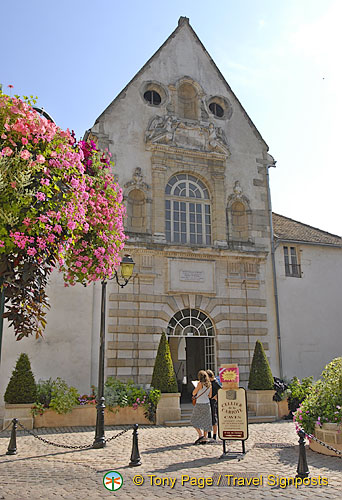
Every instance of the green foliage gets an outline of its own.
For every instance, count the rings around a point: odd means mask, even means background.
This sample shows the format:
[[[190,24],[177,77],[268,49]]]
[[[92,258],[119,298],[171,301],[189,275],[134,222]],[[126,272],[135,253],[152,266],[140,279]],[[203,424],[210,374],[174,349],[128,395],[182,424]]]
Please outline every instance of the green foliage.
[[[156,358],[155,361],[151,384],[154,388],[158,389],[163,393],[178,393],[178,387],[175,374],[172,360],[168,341],[164,332],[163,332],[161,336]]]
[[[42,414],[47,408],[53,409],[56,413],[63,414],[70,412],[73,408],[75,406],[79,405],[79,394],[76,388],[68,386],[65,381],[58,377],[57,379],[53,380],[51,378],[45,381],[39,380],[37,387],[37,394],[36,401],[32,409],[32,415]]]
[[[22,353],[19,357],[7,387],[4,397],[5,402],[13,404],[28,403],[33,403],[36,399],[36,385],[34,376],[31,370],[31,365],[27,354]]]
[[[143,406],[145,410],[145,415],[150,421],[154,421],[156,410],[160,397],[160,391],[152,388],[147,390],[139,386],[134,384],[132,380],[130,380],[126,383],[116,379],[113,377],[109,377],[105,383],[104,394],[106,406],[113,411],[115,407],[123,407],[130,406],[136,409],[140,406]]]
[[[272,390],[274,387],[274,382],[270,366],[261,342],[257,339],[255,347],[249,378],[248,389],[253,390]]]
[[[58,413],[61,414],[67,413],[71,411],[73,407],[79,404],[78,398],[79,394],[76,388],[67,385],[66,382],[58,377],[53,383],[52,387],[51,396],[50,406],[49,407]]]
[[[299,406],[304,400],[310,392],[313,384],[313,377],[304,377],[301,382],[297,377],[293,377],[290,382],[288,389],[290,393],[289,395],[288,404],[290,412],[295,412]]]
[[[37,403],[41,404],[43,407],[48,408],[50,405],[52,394],[52,390],[54,382],[50,377],[49,379],[45,381],[43,380],[39,380],[37,384]]]
[[[316,424],[320,426],[324,423],[328,422],[342,425],[342,357],[336,358],[327,365],[323,371],[320,379],[314,384],[310,388],[306,397],[294,415],[294,419],[297,425],[301,427],[308,433],[312,433]]]

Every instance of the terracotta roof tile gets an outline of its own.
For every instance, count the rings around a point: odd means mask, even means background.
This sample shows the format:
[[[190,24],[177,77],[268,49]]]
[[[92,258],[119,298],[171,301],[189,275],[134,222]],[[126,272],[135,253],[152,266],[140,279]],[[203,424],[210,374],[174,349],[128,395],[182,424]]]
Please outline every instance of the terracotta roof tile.
[[[341,237],[313,227],[275,213],[272,214],[274,237],[276,239],[294,241],[298,241],[327,244],[339,246],[342,246],[342,239]]]

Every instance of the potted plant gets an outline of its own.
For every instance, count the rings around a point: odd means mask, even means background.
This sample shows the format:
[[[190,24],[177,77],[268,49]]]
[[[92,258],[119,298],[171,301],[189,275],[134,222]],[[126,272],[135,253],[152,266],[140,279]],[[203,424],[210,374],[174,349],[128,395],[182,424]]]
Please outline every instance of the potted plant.
[[[27,354],[21,353],[18,359],[14,370],[7,386],[4,397],[5,403],[5,414],[3,428],[7,427],[8,423],[14,418],[17,418],[26,428],[33,429],[33,420],[30,412],[32,405],[36,399],[37,391],[34,376],[31,369],[31,365]]]
[[[180,403],[180,394],[178,391],[178,387],[168,342],[164,331],[161,336],[155,361],[151,384],[153,388],[161,390],[161,398],[158,405],[156,415],[156,424],[164,424],[166,420],[173,421],[179,421],[181,416]]]
[[[274,386],[274,382],[270,366],[261,342],[257,339],[255,346],[251,367],[249,378],[247,395],[248,409],[255,412],[256,416],[270,416],[277,417],[277,404],[272,400],[275,393]]]
[[[335,359],[328,364],[323,371],[320,379],[311,388],[309,393],[294,415],[294,419],[297,429],[300,427],[308,434],[312,434],[320,440],[338,450],[342,450],[342,357]],[[313,440],[310,440],[310,448],[313,450],[323,454],[337,456],[336,453],[319,444]]]
[[[76,388],[67,385],[64,380],[58,378],[54,380],[39,381],[37,385],[37,400],[31,409],[34,416],[34,427],[62,427],[85,426],[94,426],[96,421],[96,401],[95,386],[92,387],[92,394],[80,396]],[[105,384],[105,396],[106,400],[105,417],[105,425],[144,424],[149,424],[154,420],[156,407],[161,393],[154,389],[146,390],[130,381],[126,383],[109,377]]]

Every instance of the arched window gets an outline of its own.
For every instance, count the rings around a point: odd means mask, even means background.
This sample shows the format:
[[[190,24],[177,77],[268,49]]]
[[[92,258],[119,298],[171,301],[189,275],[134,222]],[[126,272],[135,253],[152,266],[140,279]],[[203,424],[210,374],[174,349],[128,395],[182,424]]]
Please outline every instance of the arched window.
[[[208,190],[202,181],[189,174],[177,174],[170,179],[165,190],[165,232],[167,241],[177,243],[207,245],[211,245],[211,210],[209,194]]]
[[[196,336],[207,337],[211,337],[215,335],[214,328],[211,320],[206,314],[199,310],[190,308],[178,311],[171,319],[168,325],[167,331],[167,335],[172,336],[180,336],[191,337]]]

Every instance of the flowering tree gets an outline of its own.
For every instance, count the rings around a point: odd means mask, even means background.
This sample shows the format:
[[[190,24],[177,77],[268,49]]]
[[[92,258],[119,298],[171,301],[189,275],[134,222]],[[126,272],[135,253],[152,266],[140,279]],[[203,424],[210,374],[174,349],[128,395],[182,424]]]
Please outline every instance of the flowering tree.
[[[34,111],[28,98],[10,97],[0,92],[0,283],[5,291],[5,301],[6,309],[3,317],[8,318],[18,340],[31,334],[41,335],[46,324],[45,311],[49,306],[45,290],[50,273],[56,265],[63,273],[65,286],[74,285],[78,282],[86,285],[92,282],[112,277],[120,261],[119,252],[124,246],[122,191],[111,175],[109,155],[101,153],[94,142],[77,142],[69,130],[64,131]]]

